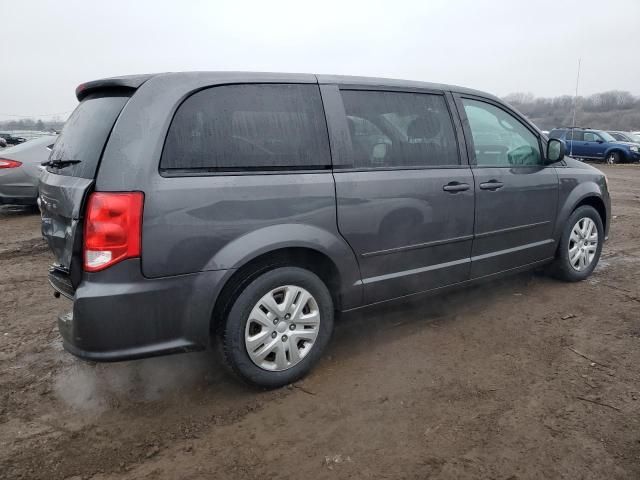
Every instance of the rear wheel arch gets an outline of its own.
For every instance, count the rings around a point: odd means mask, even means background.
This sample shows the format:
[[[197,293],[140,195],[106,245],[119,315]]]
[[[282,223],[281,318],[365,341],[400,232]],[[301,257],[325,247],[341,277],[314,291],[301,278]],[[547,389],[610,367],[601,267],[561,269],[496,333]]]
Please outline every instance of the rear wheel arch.
[[[333,260],[326,254],[314,249],[306,247],[286,247],[263,253],[249,260],[239,268],[228,278],[217,297],[212,313],[210,329],[212,335],[216,335],[220,330],[220,328],[233,304],[234,299],[251,282],[268,271],[285,266],[292,266],[307,269],[319,277],[326,285],[331,295],[335,308],[339,310],[342,305],[341,291],[342,285],[339,269]]]

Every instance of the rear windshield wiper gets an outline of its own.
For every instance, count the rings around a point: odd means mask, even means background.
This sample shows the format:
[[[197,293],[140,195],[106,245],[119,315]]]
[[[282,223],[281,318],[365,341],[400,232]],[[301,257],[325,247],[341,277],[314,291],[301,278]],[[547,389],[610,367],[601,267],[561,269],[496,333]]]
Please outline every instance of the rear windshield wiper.
[[[76,164],[81,162],[81,160],[50,160],[41,163],[42,166],[50,166],[54,168],[63,168],[67,166]]]

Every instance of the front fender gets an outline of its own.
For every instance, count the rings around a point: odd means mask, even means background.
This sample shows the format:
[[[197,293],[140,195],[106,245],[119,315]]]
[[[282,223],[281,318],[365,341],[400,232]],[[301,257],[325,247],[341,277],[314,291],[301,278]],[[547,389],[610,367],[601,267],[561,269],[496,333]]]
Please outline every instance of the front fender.
[[[205,265],[204,270],[227,270],[232,271],[241,267],[257,257],[278,250],[286,248],[305,248],[313,250],[325,255],[335,264],[340,276],[342,308],[347,309],[362,305],[362,288],[359,267],[353,252],[345,240],[336,233],[315,226],[304,224],[281,224],[268,226],[250,232],[233,240],[218,251]]]
[[[600,184],[600,180],[597,179],[581,182],[571,186],[568,184],[572,183],[570,179],[565,179],[561,184],[561,199],[554,232],[554,239],[558,242],[569,217],[579,204],[589,197],[595,197],[601,200],[604,205],[607,212],[607,224],[609,215],[607,198],[604,190],[604,186]],[[605,224],[605,230],[607,229]]]

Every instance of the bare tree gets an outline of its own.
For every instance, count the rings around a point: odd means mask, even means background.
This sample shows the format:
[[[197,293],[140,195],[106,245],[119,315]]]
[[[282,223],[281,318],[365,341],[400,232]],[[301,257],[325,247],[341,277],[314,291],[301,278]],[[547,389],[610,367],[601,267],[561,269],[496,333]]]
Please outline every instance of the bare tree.
[[[590,96],[577,98],[577,124],[594,128],[609,130],[640,130],[640,97],[633,96],[630,92],[613,90],[596,94]],[[573,97],[567,95],[551,98],[535,98],[531,93],[513,93],[506,96],[504,100],[511,104],[528,117],[541,128],[548,130],[557,127],[570,125],[572,121]]]

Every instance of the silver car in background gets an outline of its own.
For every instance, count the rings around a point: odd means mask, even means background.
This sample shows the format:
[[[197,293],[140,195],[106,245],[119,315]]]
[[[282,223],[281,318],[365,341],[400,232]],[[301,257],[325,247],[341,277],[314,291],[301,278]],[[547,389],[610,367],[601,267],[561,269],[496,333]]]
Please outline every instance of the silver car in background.
[[[609,131],[608,133],[612,136],[618,141],[623,142],[628,142],[633,143],[640,144],[640,135],[632,132],[616,131]]]
[[[57,138],[57,135],[46,135],[0,151],[0,204],[23,205],[36,205],[38,193],[38,184],[40,175],[43,169],[41,163],[46,161]]]

